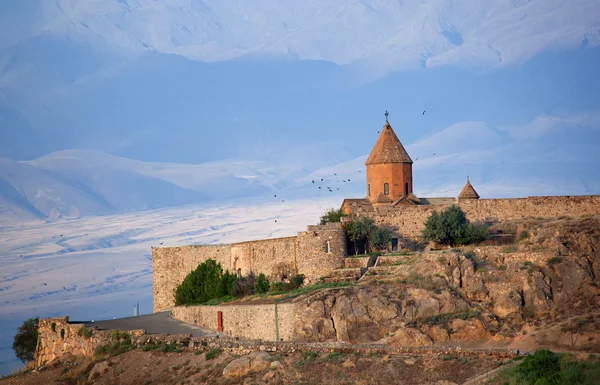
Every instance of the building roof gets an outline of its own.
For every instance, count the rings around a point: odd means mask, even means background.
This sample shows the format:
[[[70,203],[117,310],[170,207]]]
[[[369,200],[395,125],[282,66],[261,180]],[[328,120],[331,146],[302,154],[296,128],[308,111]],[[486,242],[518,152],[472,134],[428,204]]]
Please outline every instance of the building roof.
[[[425,198],[421,197],[423,198],[419,198],[422,204],[431,205],[448,205],[455,204],[457,200],[453,197],[441,197],[437,198],[435,197]]]
[[[394,206],[402,204],[409,204],[413,205],[418,204],[416,205],[421,204],[421,200],[412,193],[408,193],[410,194],[407,196],[403,196],[398,199],[391,204]]]
[[[342,209],[346,211],[347,214],[354,213],[364,212],[368,212],[373,211],[373,207],[371,203],[368,199],[363,198],[361,199],[344,199],[342,205]]]
[[[367,165],[371,164],[392,163],[413,163],[410,157],[397,137],[390,124],[387,120],[369,156],[365,164]]]
[[[480,197],[471,184],[468,178],[467,181],[464,187],[460,193],[458,197],[458,199],[479,199]]]

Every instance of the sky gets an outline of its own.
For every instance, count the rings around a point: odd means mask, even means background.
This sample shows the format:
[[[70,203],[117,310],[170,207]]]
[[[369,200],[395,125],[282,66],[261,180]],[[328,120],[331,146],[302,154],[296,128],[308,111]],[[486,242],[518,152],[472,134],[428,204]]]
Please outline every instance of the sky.
[[[600,4],[595,0],[536,0],[432,1],[330,0],[283,1],[151,0],[5,0],[0,3],[0,299],[0,374],[16,367],[9,345],[16,326],[24,316],[68,314],[78,317],[105,317],[129,315],[134,297],[146,307],[151,301],[149,247],[160,239],[179,244],[215,241],[211,234],[227,228],[228,238],[239,240],[295,234],[327,207],[337,207],[345,197],[359,198],[365,195],[364,162],[389,112],[391,124],[414,161],[414,192],[419,196],[457,196],[468,176],[482,198],[515,196],[600,194],[600,72]],[[311,182],[323,178],[334,191],[318,191]],[[57,286],[51,290],[38,286],[42,279]],[[280,228],[265,226],[278,216]],[[98,305],[96,313],[89,313],[88,301]],[[60,239],[58,232],[69,232],[68,240]]]

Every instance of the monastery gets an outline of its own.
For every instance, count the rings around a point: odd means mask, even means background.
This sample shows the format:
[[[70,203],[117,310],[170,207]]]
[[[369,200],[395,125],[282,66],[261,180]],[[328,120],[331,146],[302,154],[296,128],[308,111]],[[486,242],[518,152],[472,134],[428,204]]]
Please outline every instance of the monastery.
[[[375,220],[377,225],[390,227],[394,234],[388,249],[394,251],[402,247],[403,240],[419,237],[427,219],[434,210],[441,211],[452,205],[459,205],[470,221],[487,223],[528,218],[553,218],[600,214],[600,196],[543,196],[503,199],[482,199],[468,180],[457,198],[418,198],[413,192],[412,160],[389,123],[386,111],[386,121],[366,162],[366,197],[358,199],[344,199],[341,208],[347,216],[366,216]],[[347,239],[341,223],[329,223],[322,226],[308,226],[306,231],[300,232],[295,236],[222,245],[195,245],[152,249],[154,312],[171,309],[174,303],[174,290],[193,269],[208,259],[215,259],[223,268],[240,275],[265,273],[271,281],[297,274],[304,274],[309,283],[331,274],[334,270],[342,268],[347,254]]]

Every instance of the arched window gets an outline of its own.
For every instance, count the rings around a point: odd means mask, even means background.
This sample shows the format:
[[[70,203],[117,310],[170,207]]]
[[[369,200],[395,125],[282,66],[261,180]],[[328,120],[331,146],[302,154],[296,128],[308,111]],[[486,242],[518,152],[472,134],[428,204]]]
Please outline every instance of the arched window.
[[[405,182],[405,195],[408,196],[409,192],[409,186],[408,182]]]
[[[331,252],[330,243],[329,239],[328,241],[327,239],[325,242],[325,251],[328,255]]]
[[[389,195],[389,187],[388,183],[384,183],[384,195]]]
[[[242,275],[241,268],[238,268],[237,271],[237,276],[238,278],[242,278]]]

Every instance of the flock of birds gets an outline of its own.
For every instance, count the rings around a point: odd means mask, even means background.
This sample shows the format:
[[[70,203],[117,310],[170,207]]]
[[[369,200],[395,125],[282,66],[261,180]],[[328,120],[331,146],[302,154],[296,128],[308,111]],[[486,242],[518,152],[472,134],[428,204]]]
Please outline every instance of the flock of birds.
[[[320,181],[318,180],[312,179],[310,184],[320,184],[322,185],[317,186],[319,190],[324,191],[323,188],[324,187],[331,193],[333,193],[333,188],[329,186],[323,186],[322,184],[325,183],[325,179],[320,177]],[[347,183],[352,182],[350,178],[347,179],[337,180],[336,183]],[[422,116],[425,116],[426,110],[422,110]],[[332,177],[336,177],[339,175],[335,172]],[[285,203],[285,199],[281,199],[281,203]],[[336,187],[336,191],[339,191],[341,189],[338,187]],[[387,120],[388,113],[386,110],[386,122]],[[277,198],[277,194],[273,194],[274,198]],[[161,247],[165,242],[160,242]],[[415,162],[419,160],[418,156],[415,160]],[[273,222],[278,223],[277,218]],[[44,286],[47,286],[47,283],[43,283]],[[361,174],[361,169],[357,171]],[[19,256],[23,259],[23,254]],[[436,153],[433,153],[433,156],[436,156]],[[66,287],[63,287],[64,290],[67,290]],[[377,131],[378,135],[381,131]],[[59,237],[63,237],[62,233]],[[226,234],[222,234],[223,238]],[[333,182],[333,180],[330,181]]]

